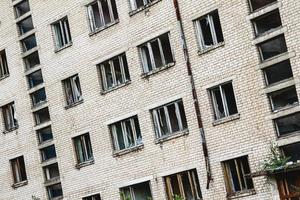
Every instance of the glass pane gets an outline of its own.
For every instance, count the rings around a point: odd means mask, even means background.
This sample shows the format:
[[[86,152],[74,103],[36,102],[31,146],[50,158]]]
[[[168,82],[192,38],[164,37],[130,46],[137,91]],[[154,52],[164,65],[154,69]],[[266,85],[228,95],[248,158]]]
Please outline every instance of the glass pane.
[[[152,200],[151,190],[150,192],[149,182],[144,182],[146,183],[143,183],[132,186],[133,188],[135,199],[136,200],[149,200],[150,197]]]
[[[237,109],[236,102],[233,89],[232,84],[233,83],[228,83],[230,84],[226,84],[222,86],[222,87],[224,91],[227,104],[228,112],[229,110],[229,115],[232,115],[237,113],[238,112]]]
[[[215,106],[214,108],[215,110],[215,119],[219,119],[225,117],[225,113],[223,105],[222,97],[221,96],[220,89],[218,88],[214,89],[212,91],[213,102]]]
[[[180,130],[179,127],[178,120],[176,115],[176,111],[175,104],[170,104],[172,105],[167,106],[169,117],[171,125],[172,131],[170,132],[176,132]]]
[[[91,5],[92,7],[93,14],[95,22],[95,27],[98,28],[103,26],[100,16],[98,4],[97,2]]]
[[[264,60],[268,59],[283,53],[287,52],[287,48],[285,40],[284,35],[283,35],[276,37],[258,45],[261,51],[261,59]]]
[[[44,161],[48,160],[52,158],[55,158],[56,156],[55,146],[53,145],[50,146],[42,149],[41,148],[42,157],[42,161]]]
[[[30,11],[29,3],[28,0],[25,0],[15,6],[15,10],[16,16],[17,18],[21,16]]]
[[[202,29],[202,34],[204,42],[204,47],[202,48],[207,48],[213,45],[214,45],[214,44],[211,31],[207,15],[206,17],[201,19],[200,21],[201,31]]]
[[[265,75],[266,79],[266,84],[268,85],[282,81],[289,78],[293,77],[293,75],[290,62],[291,61],[287,60],[271,66],[265,69],[264,70]]]
[[[113,78],[111,70],[111,66],[110,66],[109,62],[106,62],[102,65],[104,65],[105,73],[106,78],[107,86],[108,89],[113,87]]]
[[[101,1],[103,15],[104,17],[105,26],[106,25],[112,22],[110,18],[110,15],[109,8],[107,0],[105,1]]]
[[[147,46],[143,46],[139,48],[141,48],[141,54],[142,62],[144,70],[144,73],[146,73],[153,70],[153,66],[152,66],[149,52]]]
[[[22,40],[23,52],[29,51],[30,50],[37,46],[37,44],[36,40],[35,35],[32,35]]]
[[[279,12],[279,10],[275,10],[275,11],[266,14],[258,18],[254,19],[254,23],[256,28],[255,27],[256,32],[256,36],[260,35],[264,33],[272,31],[272,30],[277,28],[281,26],[281,20]]]
[[[187,129],[188,125],[187,127],[187,121],[184,109],[183,103],[181,100],[179,103],[178,101],[179,110],[182,122],[183,129]]]
[[[26,33],[34,28],[32,20],[32,18],[30,17],[27,18],[19,22],[18,24],[20,35],[22,35]]]
[[[170,133],[168,128],[167,121],[164,110],[164,108],[159,108],[158,110],[157,108],[158,118],[159,124],[158,124],[162,133],[161,132],[162,136],[166,135]]]
[[[119,122],[115,124],[117,137],[118,142],[119,146],[120,151],[121,150],[126,148],[125,146],[123,134],[122,127],[120,122]]]
[[[135,146],[134,136],[133,135],[133,131],[132,129],[130,120],[127,120],[124,122],[125,126],[127,135],[126,135],[128,143],[127,149],[128,148],[134,146]]]
[[[37,71],[32,73],[28,75],[28,79],[29,85],[30,88],[34,87],[42,83],[43,83],[43,79],[41,70],[39,70]]]
[[[114,68],[115,72],[116,80],[116,84],[119,85],[123,83],[122,73],[119,60],[119,57],[117,57],[113,59]]]
[[[219,43],[224,41],[222,30],[221,26],[218,12],[216,12],[218,11],[214,12],[211,14],[213,19],[214,24],[215,32],[217,38],[217,42]]]
[[[37,133],[39,137],[39,142],[42,143],[46,141],[51,140],[53,139],[52,130],[50,126],[45,128],[44,128],[37,131]]]
[[[166,64],[168,64],[174,62],[174,61],[171,48],[169,37],[169,34],[167,33],[159,37],[161,41],[161,43],[163,50],[165,60]]]
[[[269,94],[270,99],[271,97],[272,107],[273,111],[285,108],[286,107],[296,105],[298,104],[298,99],[296,90],[295,86],[292,87],[283,89]]]
[[[296,114],[289,115],[281,118],[276,119],[275,122],[277,124],[278,130],[278,134],[281,136],[291,133],[295,132],[300,131],[300,113],[296,113]]]
[[[163,63],[162,62],[161,55],[158,42],[156,39],[155,41],[151,42],[152,52],[153,52],[154,60],[156,68],[158,68],[162,67]]]
[[[38,51],[37,51],[33,53],[24,58],[25,66],[26,64],[26,69],[29,69],[35,67],[35,66],[40,64],[40,61]]]

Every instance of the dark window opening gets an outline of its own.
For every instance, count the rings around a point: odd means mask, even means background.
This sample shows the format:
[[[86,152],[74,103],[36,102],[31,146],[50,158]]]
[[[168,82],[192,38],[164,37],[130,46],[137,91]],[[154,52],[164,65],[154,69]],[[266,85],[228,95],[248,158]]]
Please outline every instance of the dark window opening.
[[[61,183],[60,183],[46,187],[48,195],[49,200],[56,199],[58,199],[63,196],[63,193]]]
[[[286,60],[271,66],[264,69],[265,78],[266,80],[266,84],[269,85],[285,80],[290,78],[294,76],[293,75],[290,62],[289,60]]]
[[[71,43],[72,41],[69,24],[68,19],[69,18],[65,17],[52,25],[54,32],[55,41],[56,49],[62,48],[63,47]]]
[[[4,126],[6,131],[10,131],[15,129],[18,128],[18,122],[16,114],[15,105],[15,104],[13,101],[12,103],[5,105],[1,107],[2,111],[2,113],[4,121]]]
[[[10,160],[11,167],[13,175],[14,183],[17,183],[22,182],[27,180],[27,178],[25,166],[24,158],[25,157],[21,156],[20,157]]]
[[[38,137],[39,141],[40,144],[53,139],[53,136],[51,126],[48,126],[48,127],[41,129],[37,130]]]
[[[52,164],[45,167],[43,167],[44,175],[46,181],[48,181],[52,179],[58,178],[60,176],[59,171],[58,164],[56,163],[54,164]]]
[[[27,76],[29,87],[30,88],[32,88],[38,85],[43,83],[43,78],[41,70],[37,70],[39,71],[36,71],[32,73]]]
[[[41,88],[43,89],[38,90],[35,92],[31,94],[30,94],[32,102],[32,105],[35,106],[39,105],[45,102],[46,102],[47,98],[46,95],[45,88]]]
[[[272,111],[276,111],[284,108],[293,106],[298,105],[298,99],[296,90],[295,86],[291,86],[293,87],[286,88],[269,94],[270,101],[271,103]]]
[[[53,145],[46,147],[40,150],[41,154],[41,157],[43,162],[53,158],[56,158],[56,153],[55,146]]]
[[[16,18],[20,17],[26,13],[30,11],[29,3],[28,0],[25,0],[23,1],[18,4],[14,6],[15,10],[15,12]]]
[[[293,144],[289,144],[291,145],[284,146],[281,148],[285,156],[290,158],[290,161],[294,161],[292,162],[296,163],[300,161],[300,143],[295,143]]]
[[[258,44],[258,46],[262,60],[266,60],[273,57],[281,54],[287,52],[287,48],[286,43],[284,36],[285,35],[281,35],[276,37],[262,43]]]
[[[34,52],[31,54],[23,58],[24,60],[24,64],[25,62],[26,69],[29,69],[34,67],[40,64],[40,61],[38,51],[37,51],[35,52]]]
[[[32,17],[27,17],[29,18],[26,18],[19,22],[17,24],[19,28],[19,34],[22,35],[30,31],[30,30],[34,29],[33,23],[32,21]]]
[[[78,75],[75,75],[71,77],[64,80],[63,79],[63,84],[64,88],[66,101],[67,105],[71,105],[74,104],[83,100],[82,95],[82,94],[79,77]]]
[[[87,196],[89,197],[85,197],[81,200],[101,200],[101,198],[100,194],[94,194],[96,195]]]
[[[295,132],[299,132],[300,130],[300,113],[297,113],[293,114],[279,118],[274,120],[277,130],[278,135],[280,136],[284,136]]]
[[[250,5],[251,9],[251,11],[254,11],[264,7],[268,5],[274,3],[272,2],[277,2],[277,0],[249,0]]]
[[[32,35],[26,38],[21,41],[22,42],[23,52],[26,52],[36,47],[37,45],[37,44],[35,36],[36,35]]]
[[[74,143],[77,160],[77,162],[78,164],[86,162],[90,160],[93,160],[93,156],[92,147],[89,134],[88,133],[74,138],[73,139],[73,143]]]
[[[5,77],[9,75],[9,72],[8,67],[6,54],[5,50],[1,50],[3,51],[0,51],[0,78],[1,78]]]
[[[121,196],[121,200],[133,199],[140,200],[145,200],[152,199],[152,196],[150,186],[150,182],[148,181],[149,182],[145,182],[133,185],[126,187],[120,189]]]
[[[270,13],[268,13],[253,20],[253,23],[256,34],[256,36],[258,36],[265,33],[270,32],[275,29],[282,26],[279,10],[278,9]]]
[[[44,108],[35,112],[34,111],[34,116],[36,124],[37,125],[50,121],[50,116],[49,111],[47,106],[46,108]]]

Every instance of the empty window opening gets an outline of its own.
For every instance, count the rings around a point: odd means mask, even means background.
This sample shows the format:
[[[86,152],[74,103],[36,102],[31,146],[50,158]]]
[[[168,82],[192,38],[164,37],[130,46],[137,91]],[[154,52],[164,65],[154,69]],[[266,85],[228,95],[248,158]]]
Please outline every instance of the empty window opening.
[[[254,28],[256,36],[258,36],[265,33],[270,32],[275,29],[282,26],[279,10],[278,9],[274,11],[266,14],[257,18],[252,21],[253,23]]]
[[[27,76],[29,88],[32,88],[38,85],[43,83],[43,79],[42,72],[41,70],[38,70],[32,73]]]
[[[293,87],[286,88],[269,94],[269,98],[271,103],[272,111],[276,111],[289,107],[298,105],[298,99],[296,90],[295,86],[291,86]]]
[[[88,161],[93,160],[93,156],[92,147],[90,139],[89,133],[73,138],[73,141],[75,149],[77,161],[78,164],[83,163]]]
[[[13,7],[15,8],[15,12],[16,18],[20,17],[26,13],[30,11],[29,3],[28,0],[24,0],[22,1]]]
[[[222,84],[216,87],[211,89],[210,92],[212,100],[212,104],[213,104],[215,118],[216,120],[219,119],[238,113],[235,97],[232,84],[231,82],[229,83]]]
[[[130,0],[131,9],[132,11],[136,10],[140,8],[142,8],[151,3],[153,0]]]
[[[272,2],[277,2],[277,0],[249,0],[250,6],[251,11],[255,11],[268,5],[274,3]]]
[[[47,98],[46,95],[45,88],[41,88],[43,89],[38,90],[35,92],[31,94],[30,94],[32,102],[32,105],[35,106],[39,105],[45,102],[46,102]]]
[[[82,200],[101,200],[101,198],[100,194],[96,194],[82,198]]]
[[[90,25],[91,31],[95,31],[100,28],[103,28],[117,21],[118,19],[118,14],[116,5],[115,0],[110,0],[102,1],[98,0],[91,4],[87,7],[88,11]]]
[[[195,21],[194,21],[196,32],[198,43],[199,44],[200,50],[204,50],[208,48],[224,41],[222,30],[219,17],[218,11],[215,11],[211,13],[206,15]]]
[[[71,43],[72,40],[71,37],[70,29],[68,19],[69,18],[65,17],[52,25],[54,32],[55,40],[55,44],[57,49],[61,48]]]
[[[63,197],[63,193],[61,183],[60,183],[46,187],[47,192],[48,194],[48,198],[49,200],[60,199]]]
[[[36,124],[37,125],[50,121],[50,116],[49,111],[47,106],[46,108],[44,108],[35,112],[34,111],[34,116]]]
[[[48,141],[50,141],[54,138],[53,137],[51,126],[48,126],[48,127],[41,129],[37,130],[37,133],[39,141],[40,144],[44,143]]]
[[[148,73],[152,71],[160,68],[169,64],[173,63],[174,61],[172,52],[169,37],[169,33],[166,33],[140,46],[139,47],[140,56],[144,72],[144,73]]]
[[[300,175],[299,170],[295,171],[291,171],[286,173],[282,173],[278,175],[276,175],[278,190],[279,190],[280,200],[295,200],[300,199]]]
[[[261,60],[266,60],[273,57],[281,54],[287,52],[287,48],[286,43],[284,36],[285,35],[281,35],[276,37],[262,43],[258,44],[258,48],[261,56]]]
[[[25,166],[24,158],[25,157],[21,156],[11,160],[10,161],[13,176],[14,184],[19,183],[27,180],[27,178]]]
[[[27,18],[26,18],[21,21],[17,23],[19,30],[19,34],[22,35],[28,32],[33,29],[34,29],[33,22],[32,23],[32,18],[31,16]]]
[[[264,69],[264,73],[265,77],[266,85],[270,85],[293,77],[293,73],[291,67],[290,61],[288,60],[281,62]]]
[[[130,148],[138,145],[142,144],[142,137],[140,129],[139,122],[137,116],[132,117],[115,123],[111,125],[110,124],[110,128],[114,145],[114,150],[117,151]]]
[[[242,157],[226,161],[222,163],[223,167],[225,183],[226,187],[228,197],[229,196],[235,195],[236,193],[249,190],[254,189],[253,181],[252,181],[250,169],[248,161],[248,156],[244,156]]]
[[[38,51],[36,51],[27,56],[23,58],[25,65],[27,70],[36,66],[40,64],[40,61]]]
[[[103,90],[108,90],[112,88],[122,84],[129,81],[130,77],[128,67],[126,56],[125,54],[122,54],[102,63],[99,65],[101,73],[102,83]]]
[[[183,104],[182,100],[178,100],[178,101],[170,103],[154,109],[151,111],[156,135],[157,138],[161,138],[177,132],[186,130],[187,128],[187,122]]]
[[[0,79],[5,77],[9,75],[9,73],[7,61],[6,54],[5,50],[1,50],[3,51],[0,51]]]
[[[18,126],[18,122],[16,113],[15,109],[15,105],[14,102],[12,102],[2,107],[2,111],[4,122],[4,126],[6,131],[8,131],[16,129]]]
[[[37,45],[36,39],[34,34],[32,35],[28,37],[27,37],[21,41],[23,49],[23,52],[26,52],[36,47]]]
[[[52,180],[59,177],[60,176],[59,171],[58,164],[56,163],[54,164],[53,164],[43,167],[44,175],[46,181]]]
[[[133,199],[138,200],[145,200],[152,199],[152,196],[150,186],[150,182],[148,181],[149,182],[145,182],[133,185],[126,187],[120,189],[121,200]]]
[[[166,190],[168,198],[168,200],[173,200],[177,198],[188,200],[198,200],[202,199],[202,196],[199,183],[198,176],[196,170],[189,170],[191,171],[187,171],[175,174],[165,177]]]
[[[294,133],[295,132],[299,132],[300,130],[300,113],[296,113],[294,114],[293,114],[279,118],[274,120],[276,127],[278,135],[279,136],[283,136]]]
[[[43,162],[48,160],[51,159],[56,158],[56,153],[55,146],[53,145],[46,147],[40,150],[41,154],[41,158]]]
[[[295,143],[293,144],[289,144],[291,145],[284,146],[281,148],[285,156],[290,158],[290,161],[293,161],[295,163],[299,163],[300,161],[300,143]]]
[[[82,97],[81,87],[80,85],[79,76],[77,75],[75,75],[67,79],[63,80],[63,83],[65,94],[67,105],[71,105],[81,101],[83,100]]]

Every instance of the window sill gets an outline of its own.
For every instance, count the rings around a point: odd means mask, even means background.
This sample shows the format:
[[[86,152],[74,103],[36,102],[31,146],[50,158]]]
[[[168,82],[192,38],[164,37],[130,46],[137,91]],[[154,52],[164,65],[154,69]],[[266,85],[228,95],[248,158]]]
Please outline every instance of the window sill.
[[[232,194],[228,194],[227,197],[227,199],[234,199],[246,197],[251,195],[255,195],[256,193],[257,192],[253,189],[249,189],[251,190],[246,190],[238,192]]]
[[[142,7],[139,8],[135,10],[130,11],[129,14],[130,17],[148,8],[156,4],[160,1],[162,0],[155,0],[153,1],[152,2],[147,4]]]
[[[50,185],[52,185],[56,184],[60,182],[60,177],[58,176],[59,177],[55,177],[51,179],[45,181],[44,184],[46,187]]]
[[[136,146],[125,149],[118,151],[117,151],[113,153],[113,157],[117,157],[133,152],[140,150],[144,148],[144,144],[138,144],[140,145],[136,145]]]
[[[199,56],[203,54],[207,53],[220,47],[221,47],[225,46],[225,42],[221,42],[217,44],[210,47],[206,48],[202,50],[198,50],[198,54]]]
[[[48,101],[46,100],[44,101],[42,101],[37,103],[32,106],[32,110],[39,110],[39,108],[44,106],[44,105],[48,103]]]
[[[219,125],[224,123],[239,119],[240,118],[240,114],[238,113],[230,116],[215,120],[212,124],[213,124],[213,126]]]
[[[147,73],[144,73],[140,76],[143,78],[147,78],[152,75],[156,74],[169,68],[175,65],[175,60],[174,62],[166,64],[166,65],[159,68],[153,70]]]
[[[3,131],[3,134],[8,134],[6,133],[12,132],[18,129],[20,127],[18,125],[10,129],[6,130]]]
[[[112,26],[113,26],[119,23],[119,20],[118,19],[108,24],[101,27],[97,28],[96,29],[91,31],[89,34],[89,36],[91,36],[96,35],[96,34],[105,30],[111,27]]]
[[[63,196],[59,196],[59,197],[52,198],[49,200],[62,200],[63,198]]]
[[[66,106],[65,107],[66,110],[81,104],[84,102],[83,99],[81,100],[76,102],[68,105]]]
[[[278,138],[279,140],[282,139],[290,138],[296,136],[300,136],[300,131],[293,131],[295,132],[286,133],[282,135],[283,134],[278,134]]]
[[[101,93],[101,95],[104,95],[118,89],[126,86],[130,84],[132,82],[129,80],[123,83],[118,85],[106,90],[102,90]]]
[[[5,79],[6,78],[7,78],[11,75],[7,74],[5,75],[1,77],[0,76],[0,81]]]
[[[83,167],[84,167],[94,164],[94,159],[86,161],[85,162],[79,163],[74,166],[78,169],[79,169]]]
[[[15,189],[19,187],[20,187],[24,186],[28,184],[28,180],[26,180],[21,182],[15,183],[11,186]]]
[[[56,53],[57,53],[63,50],[72,46],[73,44],[71,41],[68,45],[67,43],[66,45],[59,48],[57,48],[53,51]]]
[[[160,137],[162,138],[158,138],[155,140],[155,144],[160,144],[170,140],[184,136],[189,134],[189,130],[187,128],[186,130],[180,131],[173,133],[170,134],[166,136]]]
[[[299,106],[299,102],[295,102],[294,104],[287,105],[279,109],[273,110],[272,112],[273,114],[283,111],[294,108],[295,107]]]

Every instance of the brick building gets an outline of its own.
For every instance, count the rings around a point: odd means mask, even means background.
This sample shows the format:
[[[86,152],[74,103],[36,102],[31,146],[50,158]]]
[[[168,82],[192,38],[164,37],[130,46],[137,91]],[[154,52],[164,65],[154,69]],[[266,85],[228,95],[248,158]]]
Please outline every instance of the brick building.
[[[0,137],[0,200],[42,200],[46,199],[85,200],[113,200],[122,199],[145,200],[171,200],[176,196],[189,200],[204,199],[300,199],[300,186],[298,166],[300,158],[300,109],[299,105],[300,47],[299,1],[285,0],[175,0],[38,0],[1,0],[0,5],[0,108],[0,129],[3,133]],[[268,174],[261,166],[270,154],[270,143],[277,143],[280,153],[289,158],[283,169],[277,168]]]

